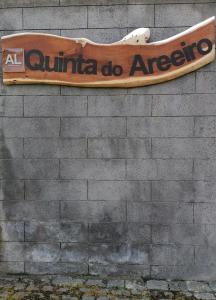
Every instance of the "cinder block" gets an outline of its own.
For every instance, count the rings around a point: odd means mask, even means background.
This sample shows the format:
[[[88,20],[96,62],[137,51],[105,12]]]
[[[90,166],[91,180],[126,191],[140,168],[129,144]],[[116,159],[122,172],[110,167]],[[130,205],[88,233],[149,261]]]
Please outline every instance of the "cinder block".
[[[91,116],[151,116],[151,106],[152,96],[130,95],[125,96],[121,95],[117,96],[106,96],[102,97],[98,96],[89,96],[88,101],[88,114]]]
[[[50,0],[37,0],[37,2],[36,2],[33,0],[19,0],[19,2],[12,0],[2,0],[0,4],[0,8],[5,8],[20,7],[24,7],[45,6],[49,6],[51,4],[53,6],[58,6],[59,4],[59,0],[52,0],[50,3]]]
[[[196,225],[196,223],[207,224],[215,224],[216,214],[216,204],[214,203],[195,203],[194,206],[194,219]]]
[[[88,231],[87,226],[83,223],[60,222],[55,221],[51,222],[40,222],[34,221],[36,222],[27,222],[25,225],[25,240],[30,242],[34,241],[39,242],[83,242],[87,240],[88,235]]]
[[[78,274],[83,275],[88,273],[88,265],[86,264],[68,263],[70,262],[65,263],[61,262],[50,262],[52,263],[46,262],[26,262],[25,265],[25,273],[30,274],[40,275],[51,274],[65,274],[67,275],[72,274],[70,275]]]
[[[208,115],[216,115],[215,98],[214,94],[196,94],[192,95],[158,95],[153,97],[152,112],[152,116],[188,116],[195,115],[199,116]]]
[[[90,243],[119,242],[125,241],[127,238],[127,225],[124,223],[114,222],[116,223],[91,223],[88,225],[89,229],[89,239]]]
[[[108,139],[88,139],[88,157],[93,158],[151,158],[151,143],[150,139],[146,138],[142,139],[136,138],[120,138],[122,139],[114,138]]]
[[[216,9],[214,4],[213,3],[211,4],[178,4],[172,5],[174,4],[164,5],[158,5],[156,6],[155,15],[155,25],[158,26],[164,27],[181,26],[191,26],[204,20],[210,16],[215,15],[216,13]],[[176,18],[176,15],[178,15],[178,18]]]
[[[78,243],[62,243],[61,246],[61,262],[81,263],[87,263],[88,261],[88,244]]]
[[[125,118],[106,118],[101,117],[97,118],[63,118],[61,121],[61,136],[66,137],[110,137],[114,136],[115,137],[126,136],[126,122]]]
[[[0,251],[0,260],[1,262],[14,261],[23,261],[25,260],[24,247],[24,243],[16,242],[1,242]]]
[[[188,179],[192,179],[192,160],[183,160],[177,159],[179,160],[172,159],[168,160],[156,159],[148,159],[138,160],[132,159],[127,161],[127,179],[140,180],[156,180],[161,179],[172,180],[174,179],[179,180]]]
[[[147,223],[145,224],[151,223],[152,207],[151,203],[139,202],[132,202],[132,201],[127,203],[127,221],[130,222],[140,222]]]
[[[16,116],[14,117],[22,116],[23,114],[23,97],[21,96],[0,96],[0,116],[9,117]]]
[[[120,40],[125,36],[127,35],[127,29],[125,28],[111,28],[113,29],[108,28],[104,29],[96,28],[92,29],[90,28],[86,28],[84,29],[77,29],[65,30],[61,30],[61,35],[65,37],[75,38],[79,38],[81,37],[86,38],[98,43],[110,43],[115,42]],[[74,1],[78,4],[77,0]],[[84,0],[88,2],[90,1],[86,0]],[[115,0],[114,0],[112,1],[117,1]]]
[[[87,183],[84,181],[77,180],[73,181],[63,180],[65,181],[57,180],[48,180],[50,181],[44,180],[35,180],[31,181],[26,179],[25,184],[25,196],[27,200],[54,200],[52,201],[59,200],[87,200]]]
[[[83,179],[108,180],[121,179],[125,179],[125,161],[116,159],[111,160],[89,159],[75,159],[77,160],[62,159],[60,163],[60,175],[62,179]]]
[[[152,205],[152,209],[151,222],[154,224],[173,224],[177,223],[182,224],[189,224],[193,223],[193,204],[191,203],[153,203]]]
[[[23,156],[23,139],[13,138],[9,139],[0,139],[0,158],[22,158]]]
[[[216,93],[215,78],[216,73],[214,72],[197,72],[196,83],[196,92],[199,93]],[[211,14],[212,16],[212,13]]]
[[[153,266],[151,268],[151,273],[154,279],[155,278],[162,279],[169,278],[172,280],[179,280],[179,278],[183,278],[186,280],[198,280],[202,281],[204,280],[209,281],[213,281],[215,277],[215,265],[208,266],[198,265],[191,262],[190,262],[186,265],[177,265],[169,266],[165,265]]]
[[[152,235],[151,230],[151,226],[145,224],[145,220],[143,220],[143,223],[139,222],[128,222],[127,225],[127,240],[130,242],[138,242],[142,241],[142,243],[150,244],[152,242],[151,235]]]
[[[15,8],[11,9],[1,9],[0,29],[1,30],[9,30],[22,29],[22,9],[20,8]]]
[[[132,277],[141,276],[144,278],[149,278],[150,276],[150,266],[148,265],[128,264],[105,264],[107,265],[102,264],[90,263],[89,266],[89,271],[90,275],[105,276],[103,275],[116,276],[123,276]]]
[[[141,87],[139,88],[132,88],[128,89],[128,94],[140,94],[145,95],[149,94],[153,95],[168,94],[186,94],[195,93],[195,73],[191,73],[183,76],[174,80],[169,81],[154,85]]]
[[[61,29],[79,28],[83,28],[87,27],[87,7],[79,7],[76,6],[72,7],[61,7],[31,8],[23,8],[23,27],[26,29],[52,29],[50,28],[56,29],[63,28]],[[55,20],[55,22],[52,21]]]
[[[147,6],[141,5],[136,6],[90,6],[88,10],[88,27],[94,28],[98,28],[123,27],[127,27],[154,26],[154,7],[149,5]]]
[[[0,196],[0,200],[7,200],[5,201],[14,200],[24,200],[24,183],[23,181],[13,180],[1,180],[0,183],[0,189],[1,191]]]
[[[1,129],[3,130],[5,137],[55,137],[59,136],[60,125],[60,121],[56,118],[3,118],[2,121]]]
[[[191,245],[204,245],[207,243],[208,245],[215,246],[216,244],[215,240],[216,234],[216,225],[198,224],[172,224],[171,226],[153,225],[152,228],[152,240],[154,244],[173,244],[180,245],[178,244]]]
[[[59,168],[59,164],[58,160],[41,160],[33,159],[35,160],[13,159],[3,159],[5,160],[0,160],[1,167],[0,172],[0,178],[3,179],[54,179],[58,178]]]
[[[88,188],[89,188],[88,193],[89,200],[118,200],[139,201],[150,201],[150,197],[151,189],[150,182],[140,181],[89,181]]]
[[[87,158],[87,143],[86,139],[77,139],[59,138],[57,139],[53,138],[49,138],[37,139],[29,138],[24,140],[24,156],[27,158]]]
[[[17,262],[11,261],[13,262],[0,262],[1,275],[2,274],[19,274],[24,273],[24,262]]]
[[[193,117],[129,117],[127,123],[127,132],[128,136],[133,137],[188,137],[193,135]]]
[[[91,201],[87,202],[81,201],[62,201],[61,204],[61,219],[68,219],[72,221],[77,221],[79,222],[84,220],[87,222],[122,222],[126,220],[126,204],[122,201],[108,201],[110,202],[102,201]]]
[[[113,95],[127,95],[127,89],[123,88],[117,88],[119,89],[113,88],[91,88],[73,87],[73,88],[65,86],[61,86],[61,95],[79,95],[77,96],[84,95],[90,96],[92,95],[96,96]]]
[[[24,241],[24,222],[8,222],[4,221],[6,222],[0,222],[0,234],[1,242],[20,242]]]
[[[118,244],[107,244],[103,243],[105,244],[98,244],[90,245],[89,248],[89,263],[100,264],[124,264],[128,263],[135,264],[143,264],[148,265],[150,262],[150,249],[149,245],[145,245],[141,243],[136,243],[130,244],[130,245],[126,243]]]
[[[55,219],[55,220],[59,218],[59,203],[54,201],[46,201],[48,202],[40,201],[1,201],[0,204],[0,220],[12,220],[10,221],[17,220],[27,221],[30,220],[46,221],[48,220]]]
[[[73,98],[68,96],[54,96],[56,97],[50,96],[24,96],[24,115],[27,116],[52,116],[50,117],[59,116],[61,117],[66,116],[85,116],[87,113],[87,96],[74,96]]]
[[[194,262],[194,249],[192,246],[178,245],[179,246],[171,245],[154,245],[152,248],[152,264],[157,265],[186,265],[190,263]],[[184,259],[181,258],[185,257],[184,258]]]
[[[195,263],[198,265],[203,266],[201,265],[210,266],[215,266],[216,264],[216,257],[215,251],[216,247],[214,246],[205,245],[201,246],[196,246],[195,249]]]
[[[155,158],[214,158],[216,155],[216,146],[214,138],[177,138],[162,138],[158,139],[153,137],[152,144],[152,157]]]
[[[206,117],[195,117],[195,131],[194,135],[197,137],[216,137],[216,117],[212,116],[213,117],[209,116],[210,117],[204,116]]]
[[[60,93],[60,88],[59,86],[51,85],[13,85],[9,86],[3,85],[3,83],[4,82],[0,81],[0,91],[1,95],[10,95],[14,96],[23,95],[59,95]]]
[[[25,243],[24,246],[24,257],[25,261],[34,262],[55,262],[59,261],[60,257],[60,244],[58,243],[46,244],[48,243]]]
[[[196,159],[194,162],[194,179],[198,179],[211,180],[216,178],[216,161],[213,159]]]
[[[79,0],[79,2],[78,2],[75,0],[60,0],[60,5],[79,5],[77,6],[84,5],[107,5],[107,0]],[[109,5],[116,5],[123,4],[127,4],[127,0],[110,0],[109,3]]]
[[[152,201],[167,202],[171,201],[172,202],[190,202],[195,200],[195,190],[196,182],[192,181],[165,181],[161,180],[163,181],[153,181],[152,184]],[[197,185],[199,185],[199,181]]]

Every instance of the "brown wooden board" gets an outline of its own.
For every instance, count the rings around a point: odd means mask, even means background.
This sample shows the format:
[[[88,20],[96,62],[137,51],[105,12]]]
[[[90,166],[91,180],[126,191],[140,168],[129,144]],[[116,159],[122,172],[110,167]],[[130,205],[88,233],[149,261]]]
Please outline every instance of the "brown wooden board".
[[[143,86],[157,83],[173,79],[195,70],[205,65],[214,60],[215,56],[215,18],[213,17],[177,35],[165,40],[157,42],[140,44],[135,45],[122,43],[104,44],[97,44],[85,39],[73,39],[52,35],[36,33],[29,33],[15,34],[2,37],[2,46],[3,82],[6,84],[28,84],[37,83],[69,85],[74,86],[97,87],[128,87]]]

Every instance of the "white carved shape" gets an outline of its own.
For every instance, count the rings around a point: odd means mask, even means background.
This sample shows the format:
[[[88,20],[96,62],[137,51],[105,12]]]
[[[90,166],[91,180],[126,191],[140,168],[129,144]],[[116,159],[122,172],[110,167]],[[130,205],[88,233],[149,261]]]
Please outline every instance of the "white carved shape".
[[[150,37],[150,29],[148,28],[139,28],[131,32],[122,39],[120,41],[112,43],[112,45],[123,45],[121,44],[130,45],[142,45],[146,44]]]

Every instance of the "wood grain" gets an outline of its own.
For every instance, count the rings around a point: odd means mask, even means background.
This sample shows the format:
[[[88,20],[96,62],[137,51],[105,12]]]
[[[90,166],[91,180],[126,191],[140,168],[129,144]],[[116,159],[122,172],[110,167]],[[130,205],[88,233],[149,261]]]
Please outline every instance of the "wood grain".
[[[26,55],[30,50],[36,49],[42,52],[44,56],[50,56],[50,66],[54,66],[54,58],[59,56],[59,52],[63,52],[62,58],[73,58],[75,61],[80,55],[84,60],[93,59],[97,61],[97,74],[81,74],[77,72],[72,73],[69,63],[67,72],[52,72],[37,70],[32,70],[25,66],[25,72],[3,72],[3,82],[6,84],[31,84],[36,83],[43,84],[56,84],[73,86],[94,87],[128,87],[143,86],[157,83],[173,79],[195,70],[213,61],[215,57],[215,20],[212,18],[178,35],[163,41],[143,45],[111,44],[97,44],[85,39],[72,39],[51,35],[32,33],[17,34],[3,37],[2,40],[3,64],[3,70],[5,65],[7,49],[24,49]],[[184,53],[183,48],[195,44],[193,51],[194,59],[188,60],[186,57],[184,63],[180,65],[171,64],[167,70],[160,70],[160,66],[165,67],[169,65],[168,60],[164,65],[161,56],[166,56],[176,63],[182,59],[174,60],[172,55],[174,51],[180,51]],[[139,55],[148,68],[148,60],[153,60],[152,64],[153,72],[146,74],[141,71],[137,70],[131,75],[132,64],[138,67],[141,65],[133,63],[135,55]],[[119,65],[123,68],[122,75],[116,76],[115,75],[105,76],[102,72],[102,67],[108,63],[111,60],[112,66]],[[211,42],[212,48],[204,54],[199,52],[205,51],[207,45],[203,42],[199,44],[202,45],[201,51],[197,48],[198,42],[206,39]],[[34,54],[31,58],[31,64],[34,66],[38,61],[38,56]],[[185,46],[180,45],[184,42]]]

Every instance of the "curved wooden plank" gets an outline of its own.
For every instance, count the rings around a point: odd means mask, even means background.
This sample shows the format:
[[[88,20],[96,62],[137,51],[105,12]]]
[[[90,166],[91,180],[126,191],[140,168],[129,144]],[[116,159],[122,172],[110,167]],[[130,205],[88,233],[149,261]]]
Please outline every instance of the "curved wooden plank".
[[[173,79],[195,70],[205,65],[214,60],[215,56],[215,19],[213,17],[187,30],[182,33],[162,41],[146,44],[142,44],[134,45],[116,42],[112,44],[97,44],[85,39],[72,39],[53,35],[34,33],[28,33],[18,34],[2,37],[3,65],[3,82],[6,84],[23,84],[42,83],[92,87],[128,87],[143,86],[157,83]]]

